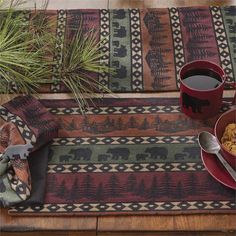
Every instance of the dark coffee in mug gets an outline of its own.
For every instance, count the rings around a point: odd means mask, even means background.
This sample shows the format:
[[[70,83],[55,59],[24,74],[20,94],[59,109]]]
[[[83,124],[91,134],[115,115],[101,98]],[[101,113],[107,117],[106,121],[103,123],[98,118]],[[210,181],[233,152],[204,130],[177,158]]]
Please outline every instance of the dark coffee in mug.
[[[181,69],[179,73],[180,83],[180,104],[182,112],[191,117],[191,118],[202,119],[207,119],[215,116],[218,112],[222,105],[222,101],[224,86],[226,78],[224,70],[218,65],[212,62],[204,60],[197,60],[188,63],[184,65]]]
[[[182,79],[182,82],[189,87],[198,90],[209,90],[217,88],[222,82],[221,76],[213,70],[200,68],[194,68],[196,69],[192,69],[185,72]]]

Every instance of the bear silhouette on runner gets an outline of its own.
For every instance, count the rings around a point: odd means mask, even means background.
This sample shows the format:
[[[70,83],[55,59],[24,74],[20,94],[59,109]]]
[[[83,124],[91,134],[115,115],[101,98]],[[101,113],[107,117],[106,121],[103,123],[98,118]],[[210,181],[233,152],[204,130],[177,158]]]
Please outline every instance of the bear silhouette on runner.
[[[208,106],[210,104],[208,100],[204,99],[201,99],[191,96],[188,94],[184,92],[182,94],[182,103],[183,107],[187,108],[188,110],[190,106],[192,108],[192,112],[195,113],[202,113],[202,110],[201,110],[203,106]]]
[[[73,154],[74,156],[74,158],[72,159],[77,160],[82,160],[80,159],[86,160],[90,160],[92,153],[92,151],[88,148],[79,148],[75,149],[71,149],[69,152],[69,154]]]

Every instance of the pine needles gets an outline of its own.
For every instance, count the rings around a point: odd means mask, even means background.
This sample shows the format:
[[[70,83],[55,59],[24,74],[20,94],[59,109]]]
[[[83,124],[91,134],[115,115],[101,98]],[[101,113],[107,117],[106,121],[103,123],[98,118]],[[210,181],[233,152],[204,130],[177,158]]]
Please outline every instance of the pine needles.
[[[97,78],[94,77],[94,73],[98,74],[105,73],[113,73],[106,65],[100,64],[100,58],[103,56],[101,48],[103,47],[103,42],[99,42],[97,39],[97,35],[92,29],[90,32],[84,33],[80,27],[70,42],[64,47],[62,64],[60,72],[61,81],[65,84],[66,87],[70,89],[73,93],[76,100],[81,107],[79,108],[87,107],[87,103],[84,95],[91,95],[96,96],[95,92],[101,89],[105,92],[112,93],[109,89],[100,83]]]
[[[35,37],[32,31],[29,30],[29,25],[26,21],[24,12],[15,10],[12,6],[14,2],[12,0],[12,5],[7,9],[2,10],[0,18],[1,23],[0,24],[0,93],[8,93],[12,92],[12,88],[16,93],[35,93],[35,89],[39,87],[39,80],[48,76],[50,72],[47,61],[45,59],[45,48],[36,45],[42,45],[47,40],[44,34],[42,37]]]
[[[52,59],[55,51],[56,37],[50,30],[51,25],[56,22],[51,22],[46,14],[47,0],[40,11],[36,11],[30,15],[30,20],[25,20],[25,14],[28,15],[23,11],[16,11],[14,7],[23,2],[19,0],[12,0],[9,8],[0,10],[0,93],[6,94],[11,93],[20,93],[27,94],[32,93],[36,94],[37,89],[45,83],[54,83],[55,81],[51,79],[53,75],[61,80],[55,82],[63,83],[72,93],[82,112],[88,105],[86,96],[92,97],[96,96],[96,91],[101,90],[108,93],[112,93],[107,87],[99,83],[98,78],[94,78],[94,74],[107,73],[112,73],[108,66],[100,63],[100,59],[103,55],[102,51],[103,43],[99,41],[96,33],[92,29],[90,32],[84,33],[81,26],[73,34],[73,38],[67,41],[63,47],[62,58],[62,64],[59,70],[59,74],[55,74],[52,68],[53,63]]]

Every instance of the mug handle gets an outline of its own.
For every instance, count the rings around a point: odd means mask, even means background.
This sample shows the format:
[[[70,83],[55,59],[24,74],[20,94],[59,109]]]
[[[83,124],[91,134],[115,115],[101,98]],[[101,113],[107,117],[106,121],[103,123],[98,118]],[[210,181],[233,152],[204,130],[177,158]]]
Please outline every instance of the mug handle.
[[[235,89],[235,93],[232,101],[231,102],[225,101],[223,99],[223,104],[234,105],[236,105],[236,82],[225,82],[225,86],[228,88],[234,88]]]

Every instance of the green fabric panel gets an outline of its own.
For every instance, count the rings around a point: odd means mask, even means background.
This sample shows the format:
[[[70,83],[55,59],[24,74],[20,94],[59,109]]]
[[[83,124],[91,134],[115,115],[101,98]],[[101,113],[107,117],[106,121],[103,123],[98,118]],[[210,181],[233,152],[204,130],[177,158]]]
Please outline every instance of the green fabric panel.
[[[9,183],[9,181],[6,175],[5,176],[1,178],[1,185],[4,185],[0,187],[3,190],[4,186],[6,191],[1,191],[0,197],[1,199],[1,201],[4,207],[6,207],[10,205],[13,205],[17,203],[22,202],[22,199],[18,197],[18,196],[15,191],[13,191]]]
[[[233,77],[235,82],[236,80],[236,40],[236,6],[229,6],[227,7],[222,7],[222,15],[225,28],[226,36],[227,34],[228,44],[230,49],[231,61],[232,59],[233,72],[234,76]]]
[[[131,163],[140,162],[144,163],[161,162],[165,163],[168,162],[200,162],[200,155],[199,148],[197,144],[172,144],[165,144],[125,145],[91,145],[55,146],[51,146],[51,159],[48,164],[65,164],[88,163]],[[77,150],[77,155],[73,153],[74,152],[70,150]]]
[[[130,71],[131,65],[131,48],[130,43],[131,45],[130,36],[130,18],[128,10],[111,10],[110,13],[110,58],[110,65],[115,71],[113,75],[111,75],[110,82],[110,87],[113,91],[118,90],[131,91],[131,69]]]

